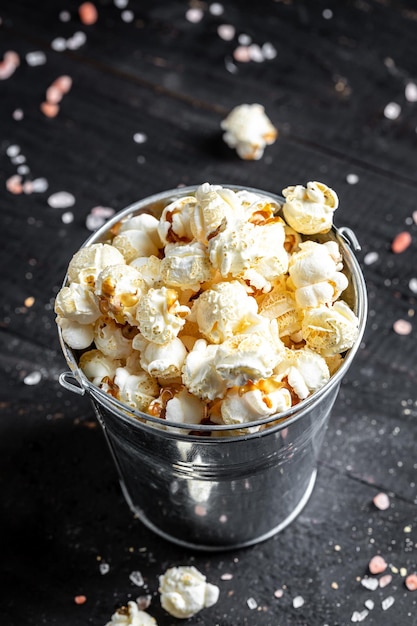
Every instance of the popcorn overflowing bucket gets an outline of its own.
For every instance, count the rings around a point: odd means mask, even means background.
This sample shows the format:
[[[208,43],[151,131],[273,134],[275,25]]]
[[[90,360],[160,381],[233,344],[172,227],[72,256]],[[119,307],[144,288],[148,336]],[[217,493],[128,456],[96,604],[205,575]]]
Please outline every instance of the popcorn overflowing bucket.
[[[286,410],[249,422],[226,424],[192,420],[185,422],[171,421],[131,407],[92,382],[79,365],[79,351],[68,346],[59,327],[60,342],[70,370],[60,375],[60,383],[68,390],[89,396],[104,433],[118,471],[122,491],[132,511],[149,528],[168,540],[189,548],[212,551],[248,546],[267,539],[290,524],[305,506],[314,488],[319,453],[332,407],[338,394],[341,381],[351,364],[360,344],[366,322],[367,298],[364,280],[353,250],[360,247],[350,228],[332,228],[325,238],[337,242],[343,259],[343,271],[349,281],[343,297],[358,318],[358,331],[353,344],[344,354],[341,363],[322,387]],[[149,213],[159,219],[164,208],[175,199],[195,194],[196,186],[163,192],[135,203],[116,215],[86,241],[83,247],[108,241],[110,232],[128,217]],[[268,193],[268,197],[281,204],[283,199]],[[258,190],[248,189],[262,197],[267,194]],[[233,190],[238,191],[243,187],[233,186]]]

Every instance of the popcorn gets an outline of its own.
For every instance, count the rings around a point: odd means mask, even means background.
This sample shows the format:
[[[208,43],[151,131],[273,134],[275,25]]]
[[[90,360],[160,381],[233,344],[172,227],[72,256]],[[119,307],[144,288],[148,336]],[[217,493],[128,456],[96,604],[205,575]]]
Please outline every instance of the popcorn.
[[[77,350],[82,350],[89,347],[93,342],[95,335],[93,325],[79,323],[58,315],[56,319],[56,322],[60,328],[62,333],[62,337],[65,343],[71,348]]]
[[[212,344],[208,344],[204,339],[198,339],[195,343],[193,348],[186,357],[183,369],[183,382],[191,393],[202,399],[212,400],[223,397],[226,390],[226,384],[218,372],[215,366],[215,359],[218,347]]]
[[[332,307],[322,306],[316,308],[308,309],[305,313],[302,323],[302,335],[308,347],[317,352],[323,356],[332,356],[343,352],[351,347],[357,338],[358,332],[358,321],[354,313],[344,301],[338,300]]]
[[[110,318],[104,317],[99,318],[94,326],[94,341],[96,348],[100,350],[104,355],[118,359],[125,359],[130,355],[132,348],[132,342],[128,335],[126,338],[127,329],[125,329]]]
[[[214,267],[218,269],[223,277],[231,276],[248,280],[256,289],[270,290],[270,281],[272,281],[288,270],[288,255],[284,247],[285,233],[282,221],[277,219],[258,226],[246,221],[236,224],[234,228],[224,230],[210,240],[208,246],[210,260]]]
[[[69,265],[67,284],[59,291],[54,306],[64,342],[72,349],[82,351],[78,363],[88,380],[135,411],[160,418],[160,428],[191,433],[198,424],[229,425],[236,428],[227,432],[239,434],[246,423],[249,433],[264,427],[250,423],[281,414],[325,385],[343,362],[344,354],[357,341],[359,320],[346,302],[341,299],[348,283],[338,242],[331,236],[312,237],[331,228],[333,211],[337,208],[337,195],[324,184],[312,182],[305,188],[299,185],[284,189],[286,200],[282,207],[273,199],[252,190],[235,191],[205,182],[191,195],[174,199],[164,208],[160,219],[144,213],[125,219],[106,233],[106,243],[88,245],[75,254]],[[212,431],[212,436],[221,436],[222,431]]]
[[[235,107],[221,123],[221,128],[226,131],[223,135],[224,142],[231,148],[235,148],[239,157],[245,160],[259,160],[263,155],[266,145],[272,144],[276,140],[278,132],[265,113],[264,107],[259,104],[244,104]]]
[[[270,332],[261,330],[247,333],[236,334],[222,342],[217,349],[214,361],[216,370],[228,387],[245,385],[249,381],[255,381],[270,377],[285,348],[278,336],[278,329],[275,321],[276,331],[275,336],[271,329],[267,328]]]
[[[110,265],[116,265],[125,263],[122,253],[113,246],[109,244],[96,243],[82,248],[74,254],[68,268],[68,279],[69,283],[80,283],[93,290],[95,286],[95,282],[97,277],[102,270]]]
[[[107,315],[120,324],[138,325],[135,316],[139,301],[145,290],[145,284],[141,277],[140,273],[133,267],[125,264],[107,266],[98,276],[94,292],[98,299],[100,308],[102,314]]]
[[[191,196],[187,196],[175,200],[166,207],[164,209],[160,218],[158,228],[158,233],[161,240],[164,245],[171,243],[190,243],[193,239],[193,234],[191,230],[190,222],[191,214],[196,210],[197,201],[195,197]]]
[[[235,219],[235,214],[239,206],[236,198],[236,194],[230,190],[224,189],[220,186],[216,186],[205,183],[196,190],[196,198],[197,202],[190,216],[190,222],[191,232],[197,241],[207,244],[210,237],[218,231],[224,228]]]
[[[194,424],[199,424],[206,416],[206,407],[199,398],[189,393],[187,389],[182,389],[166,402],[165,407],[165,419],[175,423]],[[183,429],[176,429],[183,433]],[[171,428],[170,430],[175,430]]]
[[[161,260],[160,272],[162,281],[168,286],[178,288],[183,290],[190,289],[195,292],[199,291],[201,283],[208,281],[212,274],[212,268],[205,247],[197,241],[192,243],[180,245],[168,244],[165,249],[165,257]]]
[[[272,378],[265,380],[260,380],[256,383],[249,382],[245,385],[241,387],[234,387],[228,391],[221,405],[221,413],[224,423],[239,426],[286,410],[291,407],[291,395],[288,389],[283,386],[282,383]]]
[[[330,376],[329,369],[323,357],[308,348],[304,347],[303,349],[296,350],[286,349],[284,358],[275,369],[275,373],[280,379],[287,378],[288,384],[300,400],[307,398],[313,392],[319,389],[329,380]]]
[[[152,288],[141,298],[137,311],[137,318],[140,331],[145,338],[158,344],[162,344],[167,342],[174,338],[185,323],[184,317],[190,313],[190,309],[184,305],[180,305],[177,292],[173,289],[169,289],[165,287],[158,288],[160,289]]]
[[[129,601],[126,606],[121,607],[111,616],[111,621],[107,622],[106,626],[157,626],[156,620],[144,611],[139,609],[137,603],[133,601]]]
[[[295,288],[295,298],[299,307],[304,309],[332,303],[338,298],[348,285],[348,279],[342,272],[338,271],[342,267],[340,254],[336,242],[328,242],[321,244],[311,241],[306,241],[299,244],[298,249],[291,257],[288,270],[291,282]]]
[[[149,257],[137,257],[129,264],[140,272],[139,273],[147,288],[152,287],[159,287],[163,286],[161,276],[161,259],[152,255]]]
[[[269,319],[276,319],[278,326],[278,333],[280,337],[284,337],[291,336],[301,331],[301,327],[302,313],[297,304],[293,293],[288,290],[285,284],[277,283],[274,287],[262,300],[259,307],[259,314]]]
[[[156,381],[144,371],[138,374],[133,374],[126,368],[120,367],[116,369],[114,381],[107,381],[112,395],[132,408],[140,411],[144,411],[159,393],[159,387]]]
[[[106,356],[99,349],[93,349],[83,353],[80,357],[79,365],[82,370],[88,379],[93,382],[96,386],[100,386],[104,378],[110,379],[114,378],[117,369],[121,364],[120,360],[117,360],[110,356]]]
[[[181,340],[177,337],[163,344],[157,344],[144,338],[139,334],[134,337],[132,343],[132,347],[140,352],[140,363],[144,370],[153,377],[159,380],[169,380],[179,377],[187,355],[187,351]]]
[[[161,604],[164,609],[171,615],[177,618],[186,619],[193,616],[201,610],[209,607],[213,605],[217,602],[219,595],[219,588],[215,585],[206,582],[206,577],[193,566],[179,566],[170,568],[159,578],[159,588]]]
[[[253,324],[257,323],[261,320],[257,314],[258,306],[256,300],[247,294],[245,287],[238,281],[221,282],[202,293],[194,303],[191,318],[196,320],[201,334],[212,343],[220,343],[237,332],[241,332]]]
[[[288,224],[295,230],[300,233],[309,235],[328,232],[332,226],[333,214],[338,207],[338,198],[335,192],[324,184],[316,182],[308,182],[306,187],[299,185],[287,187],[282,192],[286,200],[283,206],[283,211],[284,217]]]
[[[92,292],[83,285],[76,283],[71,284],[62,288],[57,295],[55,302],[55,313],[62,318],[82,324],[93,324],[100,316],[100,310],[97,301]]]
[[[151,215],[145,213],[130,218],[121,224],[118,235],[113,238],[112,245],[122,253],[126,263],[129,263],[138,257],[157,256],[162,244],[158,231],[159,221]]]

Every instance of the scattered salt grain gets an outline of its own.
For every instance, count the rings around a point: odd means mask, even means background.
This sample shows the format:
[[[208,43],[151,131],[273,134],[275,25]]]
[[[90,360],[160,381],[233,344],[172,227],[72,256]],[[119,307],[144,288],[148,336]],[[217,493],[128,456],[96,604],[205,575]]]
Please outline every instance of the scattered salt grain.
[[[68,224],[73,222],[74,220],[74,214],[71,212],[66,212],[62,214],[61,219],[64,224]]]
[[[86,228],[93,232],[102,226],[108,218],[112,216],[115,212],[113,208],[97,206],[92,209],[86,219]]]
[[[144,580],[142,575],[141,572],[137,571],[132,571],[129,576],[130,581],[135,585],[138,586],[143,586],[144,584]]]
[[[75,604],[80,605],[85,604],[87,600],[86,596],[84,595],[78,595],[74,597],[74,600]]]
[[[362,586],[371,591],[372,591],[376,590],[379,584],[378,579],[374,578],[362,578],[361,581]]]
[[[61,11],[59,14],[59,18],[61,22],[69,22],[71,19],[71,14],[67,11]]]
[[[14,175],[12,176],[6,180],[6,189],[11,193],[15,195],[19,195],[23,192],[22,179],[20,175]]]
[[[251,597],[247,599],[247,604],[248,608],[252,610],[256,609],[258,605],[256,601],[253,597]]]
[[[414,278],[414,277],[410,279],[409,284],[409,288],[413,293],[417,293],[417,278]]]
[[[279,598],[283,597],[284,593],[284,590],[282,589],[277,589],[274,593],[274,597],[279,599]]]
[[[262,46],[262,53],[265,60],[271,60],[277,57],[277,51],[273,44],[269,42],[265,42]]]
[[[370,561],[368,566],[371,573],[372,574],[379,574],[385,571],[386,567],[387,569],[387,564],[384,558],[378,555],[375,555]]]
[[[322,15],[324,19],[331,19],[333,16],[333,11],[330,9],[324,9],[322,13]]]
[[[51,195],[47,200],[48,204],[51,208],[63,209],[71,207],[75,204],[75,197],[71,193],[64,191],[60,191],[62,192],[57,192]]]
[[[382,492],[376,494],[373,499],[373,505],[380,510],[387,510],[390,506],[390,500],[387,494]]]
[[[363,260],[365,265],[370,265],[374,263],[379,259],[379,254],[373,250],[365,255]]]
[[[78,11],[81,23],[85,25],[91,25],[97,22],[98,17],[98,13],[96,8],[94,4],[90,2],[84,2],[79,6]]]
[[[379,586],[380,588],[384,588],[389,585],[392,581],[392,577],[391,574],[386,574],[379,579]]]
[[[248,35],[244,33],[243,33],[239,35],[238,40],[239,45],[248,46],[252,43],[252,38]]]
[[[405,580],[405,585],[406,587],[409,591],[413,591],[417,590],[417,574],[410,574]]]
[[[218,3],[212,3],[209,7],[209,11],[212,15],[217,16],[219,16],[223,14],[224,12],[224,8],[222,4]]]
[[[371,599],[369,599],[364,602],[365,607],[370,611],[374,609],[375,604],[373,600]]]
[[[17,110],[16,108],[12,115],[13,119],[17,121],[21,121],[23,119],[24,115],[23,110],[19,108]]]
[[[417,102],[417,85],[412,82],[408,82],[405,88],[405,97],[408,102]]]
[[[384,116],[388,119],[392,120],[396,120],[400,115],[401,111],[401,107],[398,103],[392,102],[390,102],[385,106],[384,111]]]
[[[46,63],[46,56],[44,52],[42,51],[34,51],[27,53],[25,57],[27,64],[32,67],[43,65]]]
[[[86,42],[87,38],[86,34],[82,31],[76,31],[66,42],[66,47],[70,50],[76,50],[83,46]]]
[[[259,45],[254,43],[248,46],[248,50],[251,62],[252,61],[257,62],[259,63],[264,61],[264,57],[261,49]]]
[[[66,40],[62,37],[57,37],[52,40],[51,44],[51,48],[56,51],[59,52],[66,50],[67,45]]]
[[[199,23],[202,19],[204,15],[202,9],[198,8],[191,8],[186,11],[186,12],[185,16],[187,20],[188,21],[192,23]]]
[[[402,253],[411,245],[412,241],[411,234],[407,231],[402,231],[396,235],[391,244],[391,250],[396,254]]]
[[[130,10],[123,10],[121,14],[121,19],[126,23],[131,23],[134,19],[134,13]]]
[[[251,59],[249,48],[248,46],[240,45],[238,46],[237,46],[233,52],[233,56],[236,61],[246,63],[244,62],[249,62]]]
[[[227,41],[231,41],[235,36],[236,31],[234,26],[229,24],[222,24],[218,26],[217,31],[218,35],[222,40]]]
[[[220,576],[221,580],[225,580],[225,581],[234,579],[233,578],[233,574],[229,573],[225,573]]]
[[[20,64],[20,58],[18,54],[14,51],[8,51],[4,53],[3,59],[0,63],[0,80],[5,80],[11,77],[14,73]]]
[[[292,603],[293,605],[293,607],[297,609],[302,607],[304,605],[305,601],[303,597],[301,596],[295,596]]]
[[[349,184],[353,185],[358,183],[359,181],[359,177],[357,174],[351,173],[346,176],[346,180],[348,183]]]
[[[393,596],[389,596],[383,600],[381,604],[381,606],[384,611],[387,610],[394,604],[395,600]]]
[[[19,148],[21,147],[15,144],[10,144],[12,145],[9,145],[6,151],[7,156],[8,156],[11,158],[13,158],[19,155],[21,149]]]
[[[399,335],[409,335],[412,331],[412,325],[408,320],[400,319],[399,319],[394,322],[393,327],[394,332]]]
[[[99,564],[99,568],[100,574],[105,575],[110,571],[110,567],[108,563],[104,562],[102,562]]]
[[[117,8],[121,9],[125,9],[128,5],[128,0],[114,0],[114,4]]]
[[[141,144],[146,142],[147,140],[147,136],[145,133],[141,132],[138,132],[133,135],[133,139],[136,143]]]
[[[34,371],[24,377],[23,381],[25,385],[31,386],[39,384],[42,378],[41,372],[37,371]]]
[[[143,611],[147,609],[150,605],[152,600],[152,596],[148,594],[147,595],[139,596],[136,598],[136,602],[138,606],[139,609]]]
[[[351,621],[352,622],[356,623],[361,622],[365,620],[369,613],[370,612],[366,609],[365,608],[362,612],[356,611],[352,614]]]
[[[48,189],[49,185],[48,181],[44,178],[40,177],[35,179],[32,182],[32,188],[33,192],[38,193],[43,193]]]

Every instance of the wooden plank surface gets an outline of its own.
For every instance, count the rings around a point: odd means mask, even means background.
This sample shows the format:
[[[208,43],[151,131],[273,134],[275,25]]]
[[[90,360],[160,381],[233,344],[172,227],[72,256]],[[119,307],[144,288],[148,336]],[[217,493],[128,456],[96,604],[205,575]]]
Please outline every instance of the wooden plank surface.
[[[151,612],[162,626],[178,623],[159,607],[156,577],[172,564],[194,564],[222,589],[217,605],[193,618],[192,624],[271,626],[346,626],[369,599],[376,605],[363,620],[371,626],[416,625],[417,594],[406,590],[403,574],[417,571],[416,417],[417,413],[415,320],[417,271],[415,194],[417,105],[411,87],[417,80],[417,66],[413,52],[417,30],[415,3],[382,1],[331,2],[261,1],[254,3],[222,2],[223,14],[215,15],[214,3],[193,3],[192,8],[203,11],[199,23],[190,21],[187,1],[128,2],[132,23],[111,0],[97,2],[99,21],[88,28],[79,22],[76,1],[3,0],[0,10],[0,57],[9,49],[20,54],[21,65],[9,79],[0,81],[0,181],[2,294],[0,336],[2,503],[1,528],[3,581],[0,614],[7,625],[104,625],[117,606],[148,591],[152,594]],[[291,526],[272,539],[253,548],[209,556],[184,550],[159,540],[133,518],[122,497],[112,462],[87,400],[62,390],[56,379],[65,366],[56,335],[52,303],[72,254],[90,234],[85,222],[92,208],[99,205],[118,210],[153,192],[206,181],[248,185],[276,192],[289,185],[319,179],[336,189],[341,201],[335,222],[353,228],[363,246],[358,255],[367,283],[370,311],[362,348],[342,385],[324,443],[316,488],[306,508]],[[222,142],[220,122],[232,107],[245,102],[261,102],[279,131],[279,138],[258,162],[243,162]],[[55,118],[46,118],[39,109],[49,85],[64,73],[74,81]],[[374,553],[384,556],[393,579],[389,586],[369,592],[360,582]],[[272,44],[277,56],[261,61],[238,62],[233,54],[244,34],[256,45]],[[6,183],[25,164],[29,169],[24,180],[47,179],[45,192],[15,195],[6,190]],[[70,38],[79,30],[87,35],[84,45],[57,53],[50,45],[58,37]],[[50,208],[47,197],[61,190],[75,195],[75,205],[65,210]],[[412,246],[400,255],[391,253],[392,238],[404,229],[413,235]],[[371,501],[379,491],[390,495],[391,508],[380,512]],[[392,328],[398,318],[412,322],[412,333],[401,337]],[[38,67],[27,63],[27,53],[44,51],[47,61]],[[225,42],[217,32],[223,23],[235,27],[235,38]],[[134,587],[128,575],[141,570],[146,587]],[[10,146],[18,146],[25,163],[10,155]],[[41,377],[36,386],[26,383],[33,372]],[[304,606],[294,609],[293,599],[302,595]],[[391,596],[395,604],[384,611],[382,602]],[[78,607],[73,599],[84,594],[88,601]],[[99,564],[109,563],[109,574],[100,574]],[[143,143],[134,142],[135,132],[146,135]]]

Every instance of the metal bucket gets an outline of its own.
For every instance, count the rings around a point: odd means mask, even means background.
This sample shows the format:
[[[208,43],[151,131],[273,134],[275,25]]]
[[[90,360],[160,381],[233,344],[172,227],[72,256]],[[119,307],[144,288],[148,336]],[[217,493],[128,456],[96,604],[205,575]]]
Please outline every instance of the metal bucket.
[[[88,393],[118,469],[122,491],[132,511],[148,527],[168,540],[189,548],[212,551],[248,546],[267,539],[284,528],[299,514],[311,495],[316,477],[318,456],[332,407],[337,396],[342,378],[346,373],[359,347],[366,323],[367,297],[364,279],[352,249],[360,246],[350,228],[333,228],[331,235],[339,244],[349,284],[344,296],[359,318],[359,333],[356,342],[346,355],[342,364],[326,385],[290,410],[240,428],[240,435],[232,434],[233,426],[192,425],[164,422],[164,426],[172,426],[174,430],[162,430],[160,419],[130,409],[92,384],[78,367],[75,353],[65,345],[60,332],[61,345],[71,371],[61,374],[60,381],[65,388],[80,394]],[[109,229],[121,220],[133,214],[148,212],[159,217],[164,207],[174,199],[195,192],[195,186],[167,191],[147,198],[126,208],[88,239],[84,245],[106,241]],[[251,188],[254,192],[283,201],[280,197]],[[259,424],[268,424],[267,428],[252,433],[253,427]],[[215,430],[222,436],[211,437],[208,431]],[[237,190],[243,187],[224,185]]]

